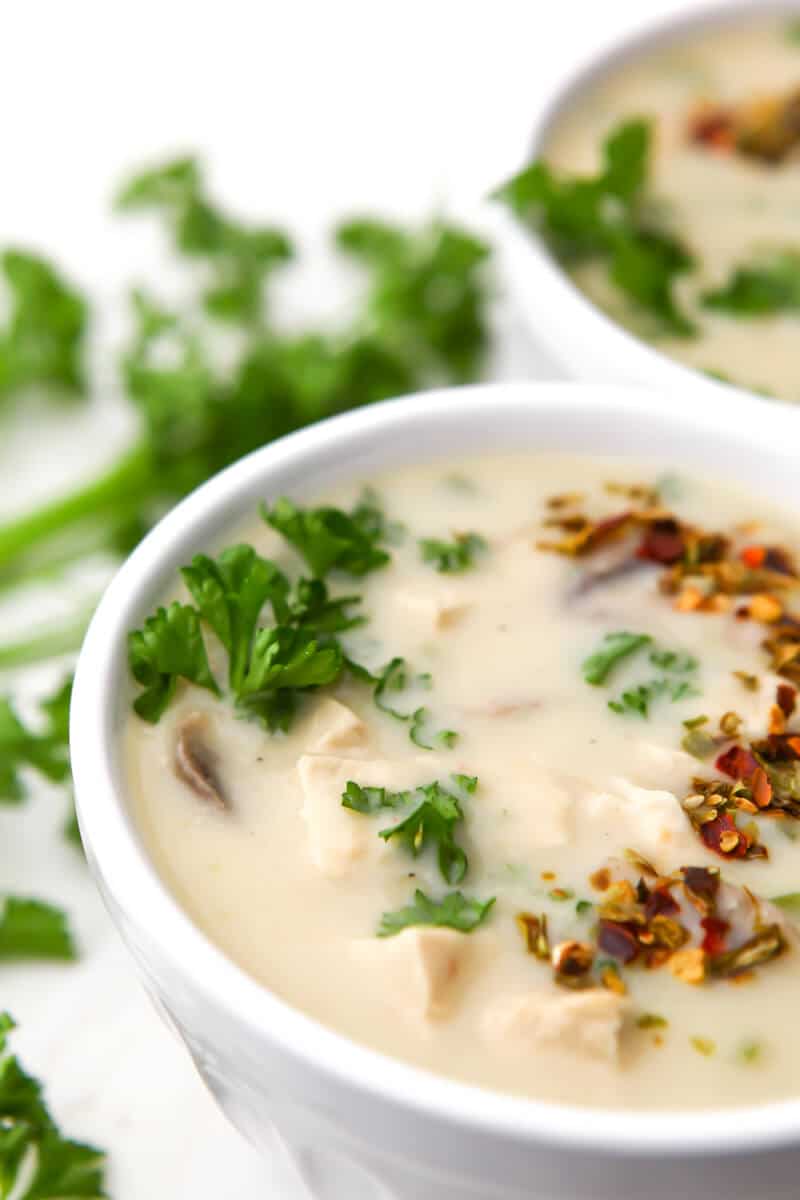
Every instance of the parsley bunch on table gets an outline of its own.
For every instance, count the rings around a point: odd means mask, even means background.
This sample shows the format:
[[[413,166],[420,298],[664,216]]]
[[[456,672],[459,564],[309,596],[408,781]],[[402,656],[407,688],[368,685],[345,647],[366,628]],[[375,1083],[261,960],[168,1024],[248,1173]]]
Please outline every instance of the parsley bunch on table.
[[[285,333],[272,321],[271,280],[296,254],[289,234],[272,227],[250,227],[221,212],[208,196],[198,163],[182,158],[134,177],[120,192],[120,211],[152,211],[166,223],[177,252],[195,263],[200,276],[196,298],[185,311],[168,310],[141,287],[132,296],[133,333],[119,364],[125,392],[137,415],[140,435],[115,464],[75,491],[0,527],[0,582],[16,581],[52,562],[85,555],[88,547],[125,553],[168,506],[222,468],[260,446],[325,417],[428,385],[471,380],[478,376],[488,348],[486,244],[466,231],[439,219],[412,230],[366,217],[339,224],[332,237],[338,252],[365,276],[362,300],[350,322],[342,328]],[[222,364],[215,350],[214,324],[235,334],[239,344],[232,361]],[[73,322],[62,321],[59,345],[63,357],[76,356],[80,343]],[[50,299],[42,292],[40,324],[46,328]]]

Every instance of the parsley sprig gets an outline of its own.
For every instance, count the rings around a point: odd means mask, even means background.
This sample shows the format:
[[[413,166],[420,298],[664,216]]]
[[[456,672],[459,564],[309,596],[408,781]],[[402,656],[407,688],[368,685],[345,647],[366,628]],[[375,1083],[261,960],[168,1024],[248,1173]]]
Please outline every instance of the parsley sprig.
[[[736,317],[752,317],[800,309],[800,252],[786,250],[754,263],[737,267],[726,282],[717,288],[706,292],[702,299],[705,307]]]
[[[383,809],[395,809],[415,805],[411,812],[397,824],[379,831],[379,836],[388,842],[396,838],[415,858],[431,845],[436,848],[440,872],[447,883],[454,884],[461,882],[468,868],[467,854],[455,839],[456,829],[464,817],[460,798],[437,781],[418,787],[412,791],[393,792],[383,788],[362,788],[354,781],[348,781],[341,800],[343,807],[364,814],[371,814]],[[477,778],[454,776],[454,780],[460,787],[463,779],[467,791],[474,793],[477,783]]]
[[[0,960],[39,959],[51,959],[72,961],[77,958],[77,950],[63,910],[40,900],[6,895],[0,914]]]
[[[431,676],[426,673],[414,675],[403,657],[394,657],[375,675],[366,674],[373,685],[373,699],[379,709],[399,721],[409,723],[409,738],[422,749],[431,750],[437,747],[453,748],[458,740],[458,732],[444,728],[430,735],[430,741],[425,740],[424,729],[430,719],[428,706],[419,706],[407,711],[398,708],[390,697],[391,693],[403,693],[415,685],[428,689],[431,685]]]
[[[560,260],[569,266],[594,258],[606,263],[611,281],[627,296],[637,310],[654,319],[660,331],[675,336],[693,336],[695,328],[674,299],[674,281],[693,266],[693,257],[676,236],[656,224],[646,192],[652,135],[649,123],[635,118],[614,128],[603,144],[601,169],[593,176],[559,176],[540,158],[499,188],[495,194],[525,224],[539,229]]]
[[[119,207],[125,211],[155,213],[165,222],[177,253],[191,263],[198,288],[186,310],[170,311],[141,288],[132,295],[132,334],[121,361],[122,383],[140,426],[135,442],[110,469],[76,491],[0,527],[0,582],[84,556],[92,549],[126,554],[164,509],[225,466],[270,441],[331,415],[433,384],[472,379],[479,374],[488,346],[486,244],[454,225],[437,221],[413,230],[365,218],[348,221],[334,231],[336,250],[359,266],[366,285],[351,324],[336,331],[317,329],[287,334],[271,318],[270,285],[295,253],[284,230],[247,224],[223,212],[209,196],[198,161],[185,157],[149,169],[131,179],[120,192]],[[65,364],[57,369],[66,380],[78,374],[84,317],[79,312],[62,339]],[[209,319],[235,329],[237,352],[221,362]],[[29,370],[3,364],[3,333],[0,329],[0,391],[24,386]],[[54,295],[40,303],[37,320],[45,323],[71,306]],[[35,296],[35,282],[25,283],[25,295]],[[72,632],[72,643],[80,644],[79,630]],[[46,375],[42,354],[38,379]]]
[[[439,900],[430,899],[422,890],[416,889],[412,903],[398,910],[384,913],[378,929],[378,937],[393,937],[406,928],[419,925],[451,928],[469,934],[486,920],[495,902],[495,897],[483,902],[467,897],[460,891],[448,893]]]
[[[155,724],[163,715],[181,678],[222,696],[222,690],[210,667],[201,618],[214,632],[228,653],[228,685],[238,707],[261,720],[269,730],[288,729],[295,711],[298,693],[336,681],[344,666],[344,653],[333,633],[354,624],[346,610],[355,600],[354,596],[331,600],[323,580],[301,580],[293,589],[288,578],[275,563],[260,557],[251,546],[237,545],[224,550],[216,560],[200,554],[181,572],[197,607],[175,601],[167,608],[160,608],[129,636],[129,660],[132,675],[144,688],[134,701],[134,710],[144,719]],[[271,605],[275,624],[257,627],[265,604]]]
[[[0,1111],[2,1118],[0,1129],[0,1200],[79,1200],[104,1200],[107,1196],[104,1184],[105,1154],[94,1147],[63,1136],[47,1108],[39,1081],[27,1072],[16,1057],[7,1050],[8,1035],[15,1024],[6,1013],[0,1017]]]
[[[455,534],[451,541],[429,538],[420,540],[419,544],[420,552],[423,562],[432,564],[439,573],[462,573],[475,565],[475,559],[489,548],[485,538],[473,532]]]
[[[446,883],[452,885],[462,882],[468,870],[468,856],[456,840],[456,830],[464,818],[461,797],[437,781],[409,790],[395,791],[381,787],[364,787],[350,779],[342,793],[341,806],[361,815],[373,815],[383,810],[412,809],[397,824],[380,830],[378,836],[389,842],[395,839],[415,858],[431,847],[436,850],[439,872]],[[435,901],[417,889],[412,904],[395,912],[383,913],[377,936],[392,936],[413,925],[431,925],[447,927],[469,933],[486,919],[494,903],[494,897],[484,903],[454,891]],[[478,777],[457,773],[450,778],[463,795],[473,795],[478,787]]]
[[[653,701],[665,695],[674,703],[699,693],[694,680],[700,663],[692,655],[654,645],[651,635],[626,631],[620,631],[605,635],[601,646],[584,660],[582,669],[585,681],[594,686],[604,686],[621,664],[637,656],[647,647],[652,647],[648,656],[649,662],[665,673],[624,690],[619,697],[608,701],[608,708],[620,715],[636,715],[647,718]]]

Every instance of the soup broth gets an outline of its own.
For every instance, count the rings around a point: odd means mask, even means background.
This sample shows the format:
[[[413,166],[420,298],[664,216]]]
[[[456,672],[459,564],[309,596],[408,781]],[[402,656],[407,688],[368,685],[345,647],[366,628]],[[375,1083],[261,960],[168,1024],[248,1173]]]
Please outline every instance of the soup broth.
[[[790,1032],[800,987],[800,958],[788,896],[799,886],[800,824],[794,814],[794,686],[793,629],[786,616],[796,584],[797,525],[785,515],[712,479],[664,476],[653,466],[604,459],[530,454],[477,458],[399,470],[331,494],[324,504],[358,516],[366,540],[347,571],[323,568],[330,598],[357,595],[365,623],[328,635],[345,656],[331,683],[269,690],[236,705],[224,650],[205,613],[200,626],[220,695],[184,679],[129,718],[124,747],[130,793],[140,832],[164,880],[191,917],[232,960],[287,1002],[362,1044],[459,1080],[541,1099],[640,1109],[737,1105],[797,1094],[800,1043]],[[293,580],[310,570],[283,536],[256,516],[228,539],[249,545]],[[197,572],[192,593],[182,583],[167,600],[197,604]],[[297,597],[283,609],[282,624],[302,624]],[[365,544],[388,558],[363,572]],[[334,621],[315,617],[319,648]],[[299,545],[297,513],[281,523]],[[269,627],[277,618],[265,603],[260,622]]]

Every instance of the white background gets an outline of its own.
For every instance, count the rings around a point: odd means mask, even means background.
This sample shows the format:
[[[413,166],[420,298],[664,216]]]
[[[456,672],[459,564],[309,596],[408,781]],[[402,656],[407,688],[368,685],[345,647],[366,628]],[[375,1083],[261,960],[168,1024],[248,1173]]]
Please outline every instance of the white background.
[[[283,296],[286,321],[335,312],[339,291],[319,252],[332,219],[361,208],[413,218],[437,208],[471,215],[489,189],[519,164],[525,152],[531,103],[554,88],[578,56],[649,18],[692,7],[667,0],[403,0],[262,1],[220,0],[3,0],[0,4],[0,108],[3,114],[0,202],[0,244],[28,245],[51,253],[96,299],[95,350],[105,361],[117,335],[120,298],[133,280],[161,281],[163,247],[152,226],[110,215],[113,188],[131,168],[175,150],[198,150],[207,162],[215,193],[242,214],[291,226],[312,262],[296,271]],[[15,1042],[23,1060],[45,1079],[54,1108],[69,1132],[110,1150],[110,1189],[115,1200],[246,1200],[287,1195],[274,1165],[260,1163],[217,1113],[184,1055],[152,1013],[78,857],[57,835],[64,804],[55,791],[40,790],[23,814],[0,810],[0,889],[41,894],[70,908],[85,957],[77,967],[0,968],[0,1007],[11,1010],[23,1026]],[[105,372],[88,412],[55,419],[34,409],[0,440],[0,516],[100,463],[126,435],[126,424],[114,406],[114,377]],[[547,362],[520,331],[512,309],[500,302],[497,317],[503,354],[494,372],[520,375],[547,374]],[[0,610],[7,628],[23,617]]]

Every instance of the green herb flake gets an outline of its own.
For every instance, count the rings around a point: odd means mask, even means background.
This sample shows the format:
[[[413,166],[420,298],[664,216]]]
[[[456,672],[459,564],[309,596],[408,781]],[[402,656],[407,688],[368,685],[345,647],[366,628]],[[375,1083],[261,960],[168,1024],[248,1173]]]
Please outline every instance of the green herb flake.
[[[472,532],[456,534],[451,542],[437,539],[420,539],[419,544],[422,561],[433,564],[436,570],[441,573],[461,573],[473,567],[477,557],[488,550],[488,542],[479,534]]]
[[[706,292],[702,298],[705,307],[737,317],[750,317],[800,309],[800,253],[793,251],[784,251],[760,262],[736,268],[727,282],[719,288]]]
[[[21,770],[29,766],[51,781],[60,782],[69,778],[68,730],[65,726],[66,717],[64,706],[68,704],[68,697],[62,689],[52,701],[53,708],[49,715],[49,727],[40,733],[31,731],[20,719],[9,697],[0,697],[0,804],[17,804],[25,798],[26,790]]]
[[[333,568],[359,577],[389,564],[390,555],[377,546],[379,534],[371,524],[330,506],[302,510],[285,496],[276,501],[272,508],[262,506],[262,515],[265,521],[284,537],[305,560],[316,578],[324,578]]]
[[[147,618],[142,628],[129,634],[128,643],[129,664],[133,677],[145,689],[135,698],[133,706],[138,715],[148,722],[157,723],[173,696],[179,678],[183,678],[218,695],[220,691],[209,665],[197,610],[176,601],[167,608],[160,607],[153,616]]]
[[[593,911],[594,907],[593,903],[591,901],[584,899],[579,899],[576,904],[575,909],[578,916],[583,917],[588,915]]]
[[[379,831],[379,836],[388,842],[396,838],[412,856],[417,857],[430,845],[436,848],[440,873],[448,884],[458,884],[464,877],[468,867],[467,855],[455,839],[455,829],[464,818],[459,799],[436,782],[416,789],[416,793],[423,799],[411,813],[396,825]]]
[[[744,1041],[738,1046],[736,1054],[738,1061],[745,1065],[755,1065],[763,1059],[764,1053],[764,1046],[762,1042],[754,1039],[749,1039]]]
[[[770,902],[779,907],[793,917],[800,919],[800,892],[784,894],[771,898]]]
[[[44,386],[66,396],[83,393],[85,387],[83,358],[85,338],[88,328],[88,308],[84,299],[63,280],[52,266],[43,259],[24,251],[11,249],[0,255],[0,264],[9,293],[10,311],[6,326],[0,329],[0,400],[28,387]]]
[[[270,599],[278,621],[285,620],[288,614],[289,581],[273,563],[261,558],[250,545],[235,545],[223,551],[216,561],[203,554],[195,555],[190,566],[182,568],[181,573],[201,616],[211,627],[228,653],[230,686],[235,690],[241,688],[249,662],[257,624],[264,604]]]
[[[594,686],[604,685],[618,665],[652,642],[651,635],[621,631],[605,635],[601,647],[583,661],[582,670],[585,682]]]
[[[660,1014],[650,1012],[646,1012],[639,1015],[636,1020],[636,1025],[638,1029],[645,1030],[661,1029],[668,1027],[668,1020]]]
[[[392,692],[401,693],[416,685],[430,690],[432,683],[429,673],[412,676],[404,658],[399,657],[391,659],[373,680],[374,685],[373,694],[374,703],[383,712],[402,722],[409,722],[409,739],[422,749],[432,750],[438,747],[449,749],[455,747],[460,735],[454,730],[441,730],[431,735],[430,740],[426,740],[424,729],[430,718],[428,707],[421,706],[409,711],[403,711],[392,704],[388,698]]]
[[[383,809],[394,809],[404,807],[411,803],[414,796],[414,791],[401,791],[393,792],[388,789],[380,787],[363,787],[351,780],[347,782],[345,790],[342,795],[342,806],[352,811],[363,814],[373,814]]]
[[[459,891],[450,893],[438,900],[431,899],[417,888],[412,904],[393,912],[384,913],[378,931],[379,938],[393,936],[410,927],[422,925],[451,928],[464,933],[472,932],[487,919],[495,901],[495,897],[483,902],[465,896]]]
[[[425,707],[420,707],[411,714],[411,723],[409,727],[409,737],[420,749],[434,750],[437,746],[446,749],[452,749],[457,743],[459,739],[458,732],[451,730],[441,730],[431,735],[431,740],[427,742],[423,731],[430,718],[429,710]]]
[[[714,1055],[716,1051],[716,1042],[709,1038],[695,1035],[690,1038],[690,1043],[695,1050],[700,1054],[706,1057],[710,1057]]]
[[[587,260],[601,260],[607,267],[610,279],[640,312],[655,322],[655,332],[686,337],[697,331],[678,306],[672,293],[675,280],[694,265],[688,249],[666,229],[656,228],[644,197],[649,168],[652,132],[648,122],[633,118],[614,129],[603,144],[603,165],[596,176],[557,176],[542,159],[534,162],[496,191],[495,198],[505,203],[522,222],[542,234],[557,257],[568,267]]]
[[[288,729],[295,712],[296,692],[333,683],[343,670],[343,654],[338,644],[322,644],[310,630],[279,626],[259,630],[255,636],[250,661],[237,695],[237,704],[249,713],[256,716],[272,731]]]
[[[104,1200],[107,1196],[104,1184],[105,1154],[89,1145],[64,1138],[46,1106],[40,1082],[28,1073],[16,1057],[7,1051],[7,1035],[14,1027],[14,1022],[6,1013],[0,1016],[0,1111],[4,1113],[2,1135],[2,1172],[0,1182],[3,1197],[14,1197],[20,1200],[49,1200],[56,1197],[67,1199]]]

